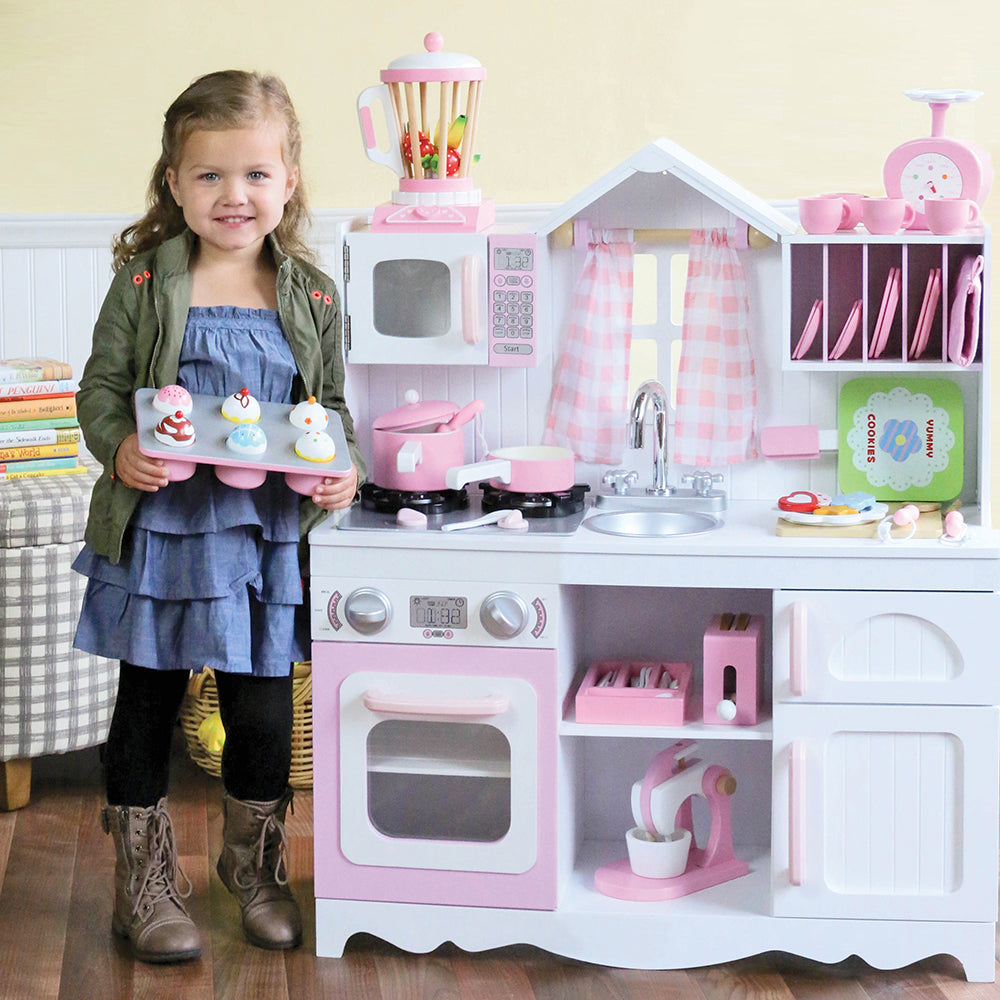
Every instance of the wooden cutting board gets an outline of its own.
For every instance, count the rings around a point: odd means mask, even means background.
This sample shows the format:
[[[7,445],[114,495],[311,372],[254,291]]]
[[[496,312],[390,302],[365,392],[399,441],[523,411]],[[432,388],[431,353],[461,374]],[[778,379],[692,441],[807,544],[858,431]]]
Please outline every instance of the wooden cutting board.
[[[877,538],[879,521],[843,526],[829,525],[813,525],[792,523],[778,517],[775,534],[780,537],[820,537],[829,539],[838,538]],[[912,537],[922,539],[939,537],[943,531],[941,510],[932,510],[921,514],[916,524],[916,531]],[[907,529],[895,527],[891,530],[893,537],[901,537],[907,533]]]

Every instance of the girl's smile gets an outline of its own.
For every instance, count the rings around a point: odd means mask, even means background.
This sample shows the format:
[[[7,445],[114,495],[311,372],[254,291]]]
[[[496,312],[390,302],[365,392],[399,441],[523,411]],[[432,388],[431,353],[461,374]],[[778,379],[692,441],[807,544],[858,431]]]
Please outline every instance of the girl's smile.
[[[201,252],[259,252],[265,238],[278,224],[297,183],[298,170],[288,170],[284,163],[280,127],[268,123],[255,128],[193,132],[186,140],[178,167],[167,169],[166,176],[173,198],[181,208],[187,224],[201,239]]]

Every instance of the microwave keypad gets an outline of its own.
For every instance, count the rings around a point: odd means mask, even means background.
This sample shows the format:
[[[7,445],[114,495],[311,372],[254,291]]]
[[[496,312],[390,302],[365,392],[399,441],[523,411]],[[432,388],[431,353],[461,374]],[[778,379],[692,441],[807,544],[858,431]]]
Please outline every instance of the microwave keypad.
[[[532,233],[508,234],[488,236],[488,308],[490,313],[488,345],[490,365],[533,368],[537,363],[536,338],[537,314],[537,237]]]
[[[532,339],[534,331],[534,293],[527,288],[518,290],[509,286],[522,284],[518,276],[509,275],[496,280],[503,283],[503,288],[493,288],[493,337],[497,339]]]

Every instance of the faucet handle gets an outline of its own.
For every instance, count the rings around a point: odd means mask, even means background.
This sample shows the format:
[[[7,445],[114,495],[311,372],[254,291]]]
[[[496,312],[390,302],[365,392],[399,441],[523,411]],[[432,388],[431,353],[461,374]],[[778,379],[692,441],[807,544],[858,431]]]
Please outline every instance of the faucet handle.
[[[638,481],[638,475],[636,471],[621,468],[610,470],[604,474],[602,481],[604,485],[611,486],[616,495],[625,495],[629,487],[633,486]]]
[[[703,497],[708,495],[712,488],[713,484],[721,483],[724,478],[722,474],[718,473],[714,474],[708,470],[704,469],[696,469],[693,473],[682,476],[682,482],[690,483],[695,494]]]

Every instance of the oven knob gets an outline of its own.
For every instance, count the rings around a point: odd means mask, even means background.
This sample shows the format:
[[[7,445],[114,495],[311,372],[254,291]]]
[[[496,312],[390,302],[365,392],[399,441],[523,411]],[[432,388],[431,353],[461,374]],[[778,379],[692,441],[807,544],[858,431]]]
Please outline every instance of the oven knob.
[[[521,633],[528,623],[529,615],[527,606],[524,600],[516,594],[508,591],[499,591],[488,596],[483,600],[480,610],[480,621],[487,632],[495,638],[503,640],[512,639]]]
[[[344,606],[344,617],[348,624],[356,631],[364,635],[374,635],[386,628],[391,618],[392,610],[388,597],[376,588],[364,587],[355,590],[346,598]]]

